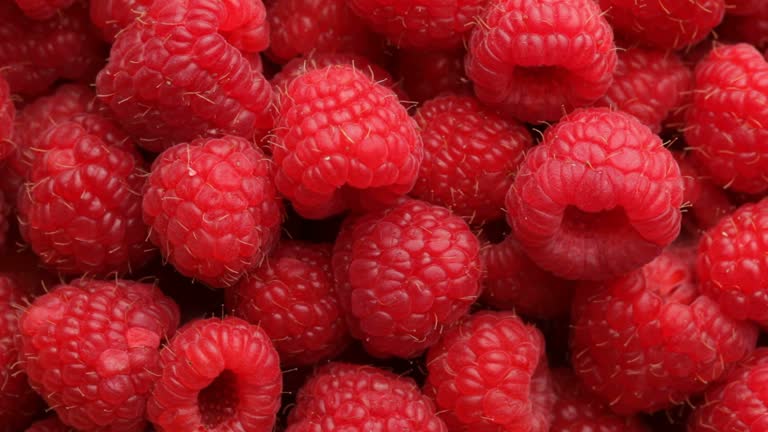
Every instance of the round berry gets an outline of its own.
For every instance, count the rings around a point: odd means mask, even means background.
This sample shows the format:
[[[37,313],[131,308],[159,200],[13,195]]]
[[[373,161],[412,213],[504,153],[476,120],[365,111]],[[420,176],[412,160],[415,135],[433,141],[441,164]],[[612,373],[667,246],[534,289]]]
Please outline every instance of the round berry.
[[[464,58],[466,54],[464,49],[441,51],[399,50],[398,55],[398,71],[404,89],[410,100],[421,103],[444,94],[471,94],[471,87],[464,71]]]
[[[365,74],[373,80],[386,86],[394,89],[395,80],[392,77],[386,70],[373,63],[367,58],[361,55],[342,53],[318,53],[303,57],[293,58],[282,67],[281,71],[274,76],[271,81],[277,92],[285,92],[292,81],[310,71],[336,65],[348,65]]]

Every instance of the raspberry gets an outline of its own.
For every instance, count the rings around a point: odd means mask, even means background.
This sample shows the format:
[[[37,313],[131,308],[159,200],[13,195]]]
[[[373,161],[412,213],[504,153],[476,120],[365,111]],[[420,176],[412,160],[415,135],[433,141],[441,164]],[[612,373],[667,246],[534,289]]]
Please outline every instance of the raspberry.
[[[60,421],[58,417],[54,416],[44,420],[40,420],[36,422],[28,428],[25,432],[69,432],[72,430]]]
[[[502,312],[479,312],[446,332],[439,343],[430,349],[426,361],[428,372],[425,392],[434,398],[442,416],[451,431],[548,432],[555,398],[544,352],[544,338],[535,327],[527,326],[514,313]]]
[[[620,417],[610,411],[607,405],[597,399],[587,391],[570,370],[566,369],[553,369],[552,374],[554,387],[557,399],[554,409],[554,417],[550,432],[650,432],[649,428],[637,417]]]
[[[395,81],[388,72],[365,57],[360,55],[340,53],[321,53],[317,54],[312,54],[307,57],[301,57],[292,59],[285,64],[279,73],[274,76],[271,81],[273,86],[277,92],[283,92],[287,91],[289,85],[294,79],[303,75],[309,71],[336,65],[350,65],[359,71],[365,74],[376,82],[383,84],[388,87],[394,87]]]
[[[105,40],[110,43],[114,42],[115,38],[120,32],[146,13],[154,0],[99,0],[90,2],[90,17],[94,25],[100,29]]]
[[[15,2],[19,8],[23,11],[25,15],[33,19],[42,20],[50,19],[52,17],[61,10],[65,9],[73,4],[76,0],[15,0]]]
[[[679,166],[684,183],[684,205],[689,207],[687,214],[693,219],[697,227],[703,229],[708,229],[716,224],[724,216],[732,212],[734,208],[724,190],[711,182],[709,178],[703,175],[695,163],[687,156],[691,153],[674,153]]]
[[[609,282],[595,283],[576,290],[573,306],[571,348],[574,370],[590,391],[600,396],[614,412],[625,415],[642,411],[652,412],[683,403],[687,398],[703,390],[722,375],[728,366],[740,360],[754,349],[757,331],[750,323],[732,320],[725,316],[716,302],[698,292],[693,268],[694,254],[692,250],[670,249],[638,271]]]
[[[464,37],[473,26],[477,17],[481,12],[488,0],[454,0],[450,1],[438,0],[349,0],[350,7],[375,31],[386,36],[390,42],[399,48],[404,47],[427,49],[447,49],[461,46]]]
[[[768,107],[759,101],[768,97],[768,82],[761,78],[768,70],[768,64],[762,54],[749,44],[716,46],[697,66],[695,72],[695,86],[693,102],[687,113],[685,135],[686,141],[693,150],[694,158],[716,183],[730,188],[736,191],[756,194],[768,190],[768,177],[764,174],[768,168],[768,125]]]
[[[98,115],[86,114],[61,123],[49,129],[36,144],[38,155],[33,163],[26,188],[19,196],[18,209],[21,234],[39,256],[43,264],[64,273],[73,274],[90,273],[100,275],[129,272],[145,264],[153,255],[154,250],[147,240],[147,228],[142,221],[140,192],[144,182],[141,160],[128,137],[110,121]]]
[[[398,68],[404,89],[412,101],[421,103],[443,94],[468,94],[472,92],[464,71],[464,64],[465,50],[461,50],[442,51],[400,50],[398,57]]]
[[[466,68],[468,77],[473,81],[475,93],[480,100],[523,121],[534,122],[560,119],[563,113],[592,103],[604,95],[610,86],[617,61],[612,30],[593,0],[491,0],[470,39]]]
[[[278,120],[274,130],[272,149],[278,169],[275,182],[280,192],[288,198],[297,212],[305,218],[320,219],[342,212],[349,207],[380,207],[389,205],[411,190],[416,179],[423,152],[422,143],[415,124],[393,91],[374,81],[365,73],[347,65],[337,65],[309,71],[290,82],[281,94]]]
[[[331,263],[332,245],[315,245],[288,241],[281,244],[265,264],[227,291],[227,305],[239,316],[253,323],[259,323],[272,340],[284,367],[311,365],[334,357],[346,347],[350,339],[348,331],[336,299]]]
[[[564,118],[561,122],[544,133],[543,142],[529,153],[506,197],[507,217],[516,238],[533,261],[542,268],[562,277],[572,279],[606,279],[626,273],[650,261],[677,237],[680,230],[683,187],[678,165],[658,137],[631,115],[602,108],[580,110]]]
[[[716,30],[717,34],[721,37],[721,40],[733,42],[733,43],[744,42],[751,44],[762,51],[768,48],[768,3],[764,3],[761,9],[754,13],[747,15],[727,15],[720,26]]]
[[[272,121],[268,110],[273,92],[262,74],[254,69],[243,53],[258,53],[268,46],[268,30],[264,7],[260,0],[190,0],[182,2],[155,2],[145,15],[119,34],[112,47],[109,62],[96,79],[97,92],[129,133],[138,139],[140,145],[148,150],[158,152],[180,142],[187,142],[201,136],[237,135],[250,139],[261,129],[270,129]]]
[[[150,390],[159,375],[160,358],[158,349],[163,339],[174,332],[179,320],[178,307],[155,286],[124,280],[102,281],[79,279],[67,284],[58,286],[50,292],[36,299],[20,318],[19,325],[21,333],[20,356],[32,386],[57,413],[62,422],[76,429],[86,431],[144,431],[146,423],[144,413]]]
[[[503,217],[504,198],[514,179],[515,174],[524,157],[524,152],[532,146],[532,138],[524,125],[512,120],[506,120],[481,106],[474,97],[447,95],[426,102],[414,115],[420,129],[424,148],[424,157],[417,181],[411,193],[414,197],[444,206],[473,223],[481,224],[486,221]]]
[[[299,391],[296,406],[290,414],[288,432],[378,431],[448,432],[447,426],[436,416],[434,405],[431,400],[423,395],[413,380],[369,366],[340,363],[331,363],[318,370]]]
[[[765,2],[761,0],[726,0],[726,10],[727,14],[732,15],[748,15],[758,13],[762,10],[764,10]]]
[[[621,110],[635,116],[655,133],[661,132],[662,123],[669,114],[683,103],[686,95],[692,85],[692,71],[687,68],[676,54],[639,48],[631,48],[618,53],[618,61],[613,83],[604,96],[597,101],[594,105],[609,107],[615,110]]]
[[[147,406],[148,419],[161,431],[228,431],[271,432],[279,409],[282,380],[278,355],[264,331],[238,318],[210,319],[192,321],[181,329],[161,352],[162,371]]]
[[[13,134],[13,124],[16,113],[7,81],[0,74],[0,160],[6,158],[14,149],[13,143],[11,138]]]

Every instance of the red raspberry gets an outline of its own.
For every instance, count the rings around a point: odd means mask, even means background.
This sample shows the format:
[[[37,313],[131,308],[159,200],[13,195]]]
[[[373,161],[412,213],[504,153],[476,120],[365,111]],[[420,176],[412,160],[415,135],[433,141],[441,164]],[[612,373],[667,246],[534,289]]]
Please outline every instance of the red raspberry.
[[[105,40],[112,43],[120,32],[146,13],[154,0],[98,0],[90,2],[90,18],[94,25],[100,29]]]
[[[189,0],[182,2],[156,1],[145,15],[119,34],[112,47],[109,62],[96,79],[97,92],[130,134],[138,139],[141,146],[151,151],[160,151],[176,143],[189,141],[202,136],[237,135],[250,139],[261,129],[270,129],[272,120],[268,110],[273,92],[262,74],[254,69],[243,53],[258,53],[268,46],[268,27],[262,0]]]
[[[688,207],[686,215],[693,219],[697,227],[703,229],[708,229],[717,224],[721,218],[735,210],[724,190],[711,182],[710,178],[704,176],[694,162],[687,156],[691,153],[673,153],[678,163],[684,183],[684,207]]]
[[[315,245],[289,241],[281,243],[266,263],[226,292],[228,308],[233,309],[235,314],[253,323],[258,323],[271,338],[280,356],[283,367],[312,365],[334,357],[346,347],[350,339],[347,327],[337,302],[331,265],[332,245]]]
[[[692,251],[671,249],[638,271],[610,282],[596,283],[576,290],[573,307],[571,343],[574,370],[590,390],[596,393],[618,414],[630,414],[641,411],[652,412],[683,403],[690,396],[704,390],[712,382],[718,379],[727,367],[751,352],[755,346],[757,331],[751,324],[727,318],[716,303],[708,297],[699,294],[694,276]]]
[[[384,69],[373,63],[367,58],[360,55],[340,53],[321,53],[319,54],[312,54],[307,57],[300,57],[292,59],[285,64],[279,73],[274,76],[271,81],[277,92],[283,92],[287,91],[290,82],[310,71],[336,65],[350,65],[359,71],[365,74],[376,82],[383,84],[388,87],[394,87],[395,82],[391,75]]]
[[[415,122],[399,102],[394,92],[371,79],[368,74],[348,65],[337,65],[310,71],[291,81],[281,93],[279,115],[273,138],[272,148],[278,171],[275,180],[277,187],[292,203],[297,212],[306,218],[321,219],[341,212],[350,207],[380,207],[389,205],[411,190],[416,180],[423,153],[422,144]]]
[[[532,138],[524,125],[512,120],[506,120],[481,106],[476,99],[470,96],[446,95],[427,102],[414,115],[420,129],[424,148],[424,157],[417,181],[411,193],[415,197],[449,208],[456,214],[476,224],[503,217],[505,195],[512,184],[516,172],[524,157],[524,152],[532,146]]]
[[[515,314],[506,312],[479,312],[446,332],[439,343],[430,349],[426,361],[428,373],[424,391],[435,399],[442,418],[446,421],[451,431],[515,432],[520,431],[545,432],[549,430],[555,398],[546,361],[543,335],[534,327],[525,325]]]
[[[40,420],[36,422],[28,428],[25,432],[70,432],[71,430],[69,427],[62,423],[58,417],[54,416],[44,420]]]
[[[759,11],[748,15],[727,15],[720,26],[715,30],[722,40],[734,43],[743,42],[751,44],[762,51],[768,48],[768,3],[763,2],[763,5]]]
[[[443,330],[465,315],[479,294],[480,269],[478,240],[463,220],[444,208],[415,200],[410,200],[384,211],[348,221],[338,238],[334,250],[333,262],[337,285],[337,293],[354,337],[360,339],[371,354],[381,357],[392,356],[408,358],[417,356],[438,340]]]
[[[207,431],[230,431],[271,432],[279,409],[282,380],[278,355],[268,337],[262,329],[237,318],[211,319],[192,321],[181,329],[161,352],[162,375],[158,379],[147,406],[147,415],[157,430],[166,432]]]
[[[605,279],[626,273],[641,266],[651,260],[676,238],[680,230],[683,187],[678,165],[660,139],[631,115],[602,108],[579,110],[545,132],[542,143],[530,152],[506,197],[507,217],[515,236],[535,263],[561,277],[576,279]]]
[[[25,15],[33,19],[43,20],[49,19],[62,10],[67,8],[73,4],[76,0],[14,0],[18,7],[23,11]]]
[[[179,320],[179,312],[175,303],[164,295],[156,286],[123,280],[101,281],[78,279],[69,284],[60,285],[50,292],[36,299],[20,318],[19,325],[21,333],[20,356],[32,386],[56,412],[65,424],[82,431],[144,431],[146,424],[144,413],[150,389],[159,376],[160,360],[158,349],[163,339],[174,332]]]
[[[381,431],[448,432],[446,424],[436,416],[433,402],[423,394],[412,379],[396,375],[392,373],[369,366],[343,363],[331,363],[318,370],[299,391],[296,406],[290,414],[288,432]]]
[[[406,47],[424,49],[441,49],[460,47],[464,37],[473,26],[477,17],[481,12],[488,0],[349,0],[350,6],[373,30],[386,36],[392,44],[398,47]]]
[[[13,151],[14,147],[13,142],[11,138],[13,134],[13,124],[16,113],[14,105],[11,96],[9,86],[6,80],[0,74],[0,160],[5,158]]]
[[[551,374],[557,399],[554,409],[554,418],[549,432],[648,432],[652,431],[637,417],[621,417],[610,411],[607,405],[597,399],[585,389],[570,369],[554,369]]]
[[[189,143],[179,144],[165,151],[155,161],[145,189],[143,200],[144,220],[150,227],[150,240],[161,249],[161,253],[182,274],[200,280],[213,287],[232,286],[247,272],[257,268],[277,240],[282,219],[282,206],[272,181],[273,169],[270,161],[259,148],[243,138],[226,136],[214,139],[201,138]]]
[[[464,64],[465,50],[441,51],[401,50],[398,56],[398,68],[404,90],[413,101],[421,103],[440,95],[452,93],[459,94],[471,94],[471,87],[464,73]]]
[[[759,100],[768,98],[768,82],[760,77],[768,72],[768,64],[762,54],[750,44],[716,46],[696,67],[693,104],[687,112],[685,135],[686,141],[693,150],[693,157],[712,177],[715,182],[739,192],[756,194],[768,190],[768,178],[765,174],[768,169],[768,106]]]
[[[618,61],[613,83],[605,95],[596,102],[594,106],[602,106],[624,111],[635,116],[655,133],[660,133],[664,119],[685,101],[685,96],[692,85],[692,71],[673,53],[636,48],[632,48],[619,52]]]
[[[611,84],[617,61],[612,30],[593,0],[491,0],[470,40],[466,68],[468,76],[473,82],[476,95],[481,100],[523,121],[534,122],[559,119],[566,112],[592,103],[605,94]]]
[[[748,15],[758,13],[765,9],[766,3],[762,0],[726,0],[726,13],[730,15]]]

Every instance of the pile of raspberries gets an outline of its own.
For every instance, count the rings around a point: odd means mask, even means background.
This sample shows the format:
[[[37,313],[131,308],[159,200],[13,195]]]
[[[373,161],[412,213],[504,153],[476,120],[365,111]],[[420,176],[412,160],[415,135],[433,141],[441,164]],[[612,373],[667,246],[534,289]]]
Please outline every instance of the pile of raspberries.
[[[768,0],[0,0],[0,432],[768,432],[768,316],[768,31]]]

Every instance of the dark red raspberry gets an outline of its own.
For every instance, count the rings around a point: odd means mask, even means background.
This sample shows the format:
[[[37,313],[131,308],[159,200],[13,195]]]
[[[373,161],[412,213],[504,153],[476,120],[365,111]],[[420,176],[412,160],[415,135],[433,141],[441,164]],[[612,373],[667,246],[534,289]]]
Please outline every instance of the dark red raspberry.
[[[427,102],[417,111],[414,117],[420,129],[424,148],[424,158],[421,165],[418,179],[411,193],[414,197],[449,208],[456,214],[476,224],[503,217],[505,195],[512,184],[515,174],[527,151],[533,144],[531,135],[524,125],[513,120],[506,120],[480,105],[476,99],[470,96],[446,95]]]
[[[94,114],[84,114],[54,126],[41,136],[34,151],[38,154],[32,165],[25,190],[20,192],[18,200],[18,215],[21,234],[45,265],[63,273],[107,275],[111,273],[127,273],[142,266],[153,256],[154,250],[147,240],[148,231],[142,220],[141,191],[145,181],[142,161],[128,136],[109,120]]]
[[[371,354],[382,357],[391,356],[406,358],[417,356],[438,340],[442,332],[467,313],[471,304],[478,298],[480,286],[479,242],[466,223],[446,209],[415,200],[410,200],[384,211],[348,221],[340,234],[334,249],[333,262],[337,285],[337,293],[354,337],[360,339]]]
[[[124,280],[101,281],[78,279],[69,284],[59,285],[50,292],[36,299],[20,318],[19,327],[21,332],[20,357],[32,386],[67,425],[83,431],[143,432],[147,423],[144,417],[146,403],[153,383],[158,379],[160,371],[159,347],[163,339],[174,333],[179,320],[179,312],[175,303],[164,295],[156,286]]]
[[[150,227],[150,240],[161,249],[161,253],[181,274],[200,280],[213,287],[232,286],[246,273],[258,267],[277,241],[283,214],[282,205],[272,180],[273,170],[271,162],[256,145],[242,138],[226,136],[222,138],[201,138],[189,143],[179,144],[165,151],[155,161],[145,188],[143,200],[144,220]]]
[[[693,151],[693,156],[702,168],[719,184],[740,192],[755,194],[768,191],[768,178],[765,174],[768,169],[768,106],[760,101],[768,97],[768,81],[762,78],[768,71],[768,64],[762,54],[750,44],[716,46],[696,67],[693,103],[687,113],[685,136],[687,142]]]
[[[420,103],[444,94],[471,94],[471,86],[465,75],[464,68],[465,49],[441,51],[401,50],[398,55],[398,70],[402,81],[402,85],[410,100]]]
[[[154,0],[98,0],[90,2],[90,18],[94,25],[100,29],[105,40],[109,42],[113,42],[118,33],[130,25],[138,18],[143,16],[148,10]]]
[[[696,227],[707,230],[719,222],[721,218],[735,210],[734,206],[730,201],[728,196],[722,188],[714,184],[708,176],[703,175],[688,153],[674,153],[680,169],[684,184],[684,216],[692,218]]]
[[[580,279],[606,279],[629,272],[650,261],[678,236],[680,229],[683,186],[679,168],[672,155],[663,145],[661,139],[631,115],[602,108],[580,110],[564,118],[561,122],[544,133],[543,142],[528,154],[506,199],[509,222],[516,238],[533,261],[543,268],[565,278]]]
[[[6,80],[0,74],[0,160],[4,159],[14,150],[14,146],[12,138],[14,127],[13,123],[16,115],[16,111],[12,100],[9,86]]]
[[[750,323],[732,320],[725,316],[716,302],[698,292],[693,268],[694,254],[692,250],[668,249],[665,253],[638,271],[609,282],[587,284],[576,291],[573,306],[571,343],[574,370],[587,387],[619,414],[630,414],[642,411],[652,412],[680,404],[719,378],[729,365],[739,361],[754,349],[757,331]]]
[[[295,58],[286,63],[278,74],[274,76],[271,81],[277,92],[283,92],[287,91],[290,82],[310,71],[336,65],[350,65],[359,71],[367,75],[373,80],[386,86],[394,89],[395,81],[387,71],[371,61],[367,58],[361,55],[341,53],[322,53],[318,54],[312,54],[306,57]]]
[[[299,391],[295,408],[290,412],[288,432],[382,431],[448,432],[446,425],[435,413],[434,405],[430,399],[424,396],[413,380],[370,366],[341,363],[331,363],[318,370]]]
[[[746,15],[727,15],[720,26],[715,30],[722,40],[734,43],[743,42],[751,44],[762,51],[768,48],[768,3],[763,2],[760,9],[753,13]]]
[[[166,432],[198,431],[203,432],[234,431],[271,432],[279,409],[282,380],[278,355],[268,337],[262,329],[237,318],[211,319],[192,321],[181,329],[161,352],[162,371],[147,406],[147,416],[158,430]]]
[[[435,399],[440,414],[452,431],[514,432],[518,431],[545,432],[549,430],[555,398],[544,351],[544,340],[537,328],[525,325],[513,312],[479,312],[446,332],[438,344],[430,349],[426,361],[428,373],[424,391]]]
[[[423,153],[422,143],[415,123],[392,90],[374,81],[368,73],[348,65],[336,65],[310,71],[291,81],[281,93],[278,119],[273,134],[272,150],[278,169],[275,181],[279,191],[289,199],[298,213],[306,218],[319,219],[342,212],[349,207],[364,208],[388,206],[411,190],[416,180]]]
[[[24,14],[33,19],[42,20],[49,19],[62,10],[65,9],[75,3],[75,0],[14,0],[17,5],[24,13]]]
[[[765,8],[766,3],[762,0],[725,0],[726,13],[730,15],[748,15],[758,13]]]
[[[346,347],[350,339],[347,327],[337,302],[331,265],[332,245],[315,245],[289,241],[282,243],[263,265],[227,291],[227,305],[237,315],[253,323],[258,323],[271,338],[280,356],[281,364],[285,367],[312,365],[334,357]]]
[[[28,428],[25,432],[71,432],[71,429],[60,421],[60,419],[56,416],[41,420],[36,422]]]
[[[592,103],[605,94],[611,84],[617,59],[612,30],[594,0],[491,0],[471,36],[466,64],[467,75],[473,82],[476,95],[482,101],[524,121],[533,122],[557,120],[566,112]]]
[[[554,409],[554,417],[549,432],[648,432],[652,431],[636,416],[622,417],[611,412],[608,406],[587,391],[570,369],[553,369],[552,374],[552,380],[557,399]]]
[[[255,70],[243,53],[258,53],[268,46],[268,28],[264,7],[260,0],[190,0],[182,2],[156,1],[144,16],[119,34],[112,47],[109,62],[96,79],[97,92],[129,133],[138,139],[139,145],[151,151],[160,151],[176,143],[189,141],[202,136],[236,135],[250,139],[261,130],[271,128],[272,120],[268,111],[272,94],[271,87],[261,73]]]

